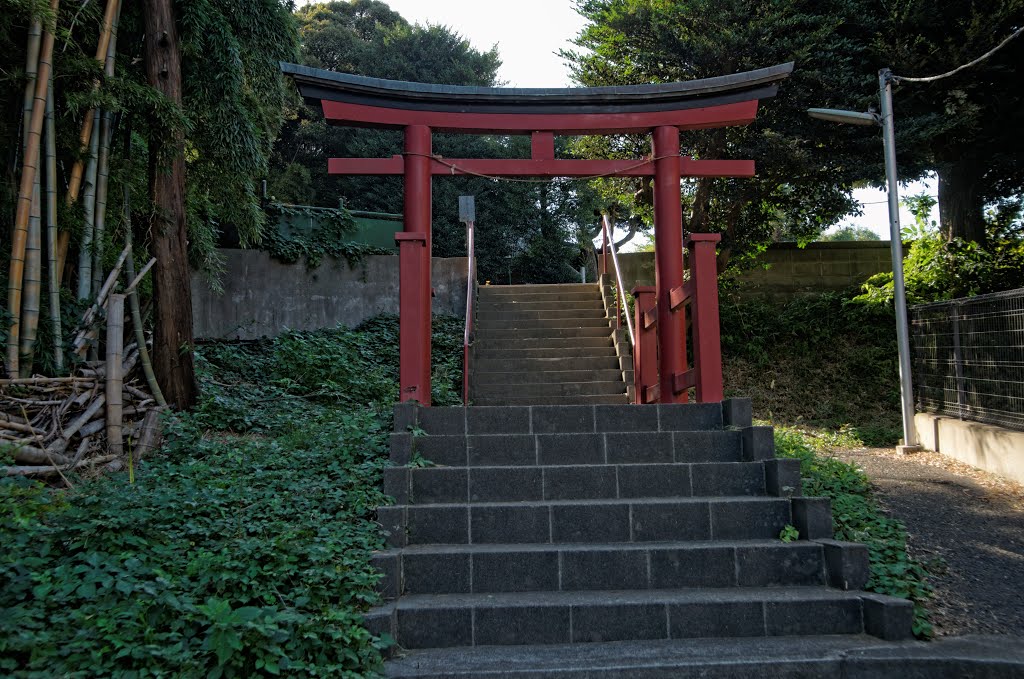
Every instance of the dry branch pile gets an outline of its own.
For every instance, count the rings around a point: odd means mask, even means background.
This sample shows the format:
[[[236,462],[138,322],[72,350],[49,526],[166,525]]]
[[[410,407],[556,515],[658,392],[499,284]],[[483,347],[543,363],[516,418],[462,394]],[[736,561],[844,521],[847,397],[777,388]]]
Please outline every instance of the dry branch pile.
[[[160,407],[147,389],[139,364],[138,345],[126,346],[119,376],[109,369],[107,362],[86,362],[70,377],[37,377],[0,380],[0,450],[13,457],[16,464],[2,468],[5,475],[37,475],[60,474],[68,470],[105,464],[120,466],[118,448],[137,461],[158,444]],[[110,389],[120,379],[120,409],[108,407]],[[112,433],[118,440],[111,440],[107,433]]]

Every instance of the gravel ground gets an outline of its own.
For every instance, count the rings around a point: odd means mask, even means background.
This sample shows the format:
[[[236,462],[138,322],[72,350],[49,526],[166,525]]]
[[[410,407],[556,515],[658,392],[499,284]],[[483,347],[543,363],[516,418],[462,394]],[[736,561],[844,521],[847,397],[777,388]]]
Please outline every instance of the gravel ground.
[[[870,477],[884,506],[907,526],[911,553],[924,562],[940,559],[931,579],[936,591],[930,607],[937,635],[990,634],[1024,634],[1024,492],[1024,486],[966,465],[939,454],[925,452],[903,456],[890,449],[862,449],[837,452],[836,456],[860,466]]]

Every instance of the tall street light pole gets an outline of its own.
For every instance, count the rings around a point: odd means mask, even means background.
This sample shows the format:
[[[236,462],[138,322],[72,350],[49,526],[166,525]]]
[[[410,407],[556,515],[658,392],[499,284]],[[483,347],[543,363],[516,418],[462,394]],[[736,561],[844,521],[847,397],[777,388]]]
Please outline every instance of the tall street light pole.
[[[883,145],[888,193],[891,253],[894,284],[894,297],[898,348],[903,434],[904,445],[898,448],[903,452],[909,452],[919,448],[914,421],[915,412],[911,373],[908,322],[903,265],[902,239],[899,212],[898,183],[895,149],[894,122],[891,92],[893,77],[889,68],[879,71],[879,82],[881,105],[881,115],[871,112],[865,113],[831,109],[807,109],[811,117],[847,124],[862,125],[880,125],[883,132]]]

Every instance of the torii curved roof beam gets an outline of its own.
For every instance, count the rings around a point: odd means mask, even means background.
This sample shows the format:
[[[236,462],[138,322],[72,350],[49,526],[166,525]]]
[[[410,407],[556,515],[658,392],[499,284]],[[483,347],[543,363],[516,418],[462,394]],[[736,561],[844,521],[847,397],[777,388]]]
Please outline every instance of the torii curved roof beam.
[[[775,96],[779,82],[789,76],[793,68],[792,62],[762,69],[694,81],[642,85],[584,88],[499,88],[455,86],[396,81],[339,73],[282,62],[282,72],[294,78],[305,100],[322,105],[326,119],[334,124],[382,128],[399,128],[411,125],[426,125],[435,130],[474,133],[522,134],[540,130],[565,134],[607,134],[648,131],[658,126],[676,126],[683,130],[746,124],[756,117],[758,100]]]

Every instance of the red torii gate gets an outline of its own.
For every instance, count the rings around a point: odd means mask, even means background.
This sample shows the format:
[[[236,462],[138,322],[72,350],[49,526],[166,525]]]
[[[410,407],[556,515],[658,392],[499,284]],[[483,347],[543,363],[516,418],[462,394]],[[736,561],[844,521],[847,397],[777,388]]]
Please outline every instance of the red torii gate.
[[[400,400],[430,404],[431,328],[431,176],[467,174],[508,177],[654,176],[656,280],[653,305],[638,315],[648,329],[657,326],[658,382],[651,382],[653,362],[646,361],[646,370],[638,370],[638,402],[685,402],[686,388],[697,382],[686,368],[684,313],[675,313],[690,288],[683,285],[681,205],[679,191],[681,177],[753,177],[753,160],[697,160],[680,156],[679,131],[748,124],[755,119],[760,99],[775,96],[779,82],[792,72],[793,63],[703,80],[651,85],[581,88],[501,88],[450,86],[395,81],[351,75],[282,63],[282,71],[294,79],[307,102],[321,104],[327,122],[340,125],[405,130],[404,153],[390,158],[329,158],[327,171],[336,175],[404,175],[404,232],[396,234],[400,255]],[[448,159],[433,155],[431,139],[433,131],[465,133],[532,135],[532,150],[530,159]],[[653,154],[637,160],[555,159],[554,135],[609,134],[652,133]],[[698,401],[721,400],[720,352],[716,377],[698,386]],[[713,248],[715,240],[693,236],[687,245]],[[697,354],[697,363],[712,359],[707,345],[703,356]],[[713,315],[717,327],[717,299]]]

